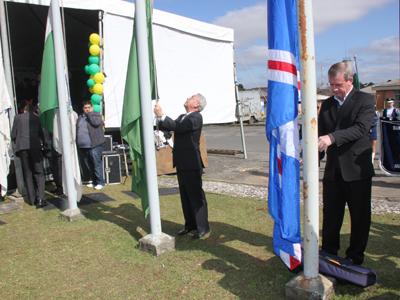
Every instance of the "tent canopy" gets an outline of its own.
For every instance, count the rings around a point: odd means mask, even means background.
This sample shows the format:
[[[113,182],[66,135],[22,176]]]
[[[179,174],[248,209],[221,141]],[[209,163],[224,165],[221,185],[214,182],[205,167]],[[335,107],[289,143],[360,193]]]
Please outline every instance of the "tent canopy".
[[[183,104],[187,97],[199,92],[207,98],[208,104],[203,113],[204,123],[227,123],[235,120],[235,91],[233,69],[233,30],[160,11],[154,9],[153,18],[153,32],[154,46],[160,102],[168,116],[175,117],[184,112]],[[104,99],[105,121],[107,128],[120,128],[127,65],[133,27],[134,4],[118,0],[62,0],[63,8],[68,66],[70,74],[70,91],[75,110],[80,111],[81,102],[89,97],[86,85],[87,76],[84,71],[88,56],[88,38],[90,33],[102,31],[103,37],[103,70],[107,77],[104,86]],[[49,0],[8,0],[7,7],[13,63],[17,86],[28,78],[32,79],[40,72]]]

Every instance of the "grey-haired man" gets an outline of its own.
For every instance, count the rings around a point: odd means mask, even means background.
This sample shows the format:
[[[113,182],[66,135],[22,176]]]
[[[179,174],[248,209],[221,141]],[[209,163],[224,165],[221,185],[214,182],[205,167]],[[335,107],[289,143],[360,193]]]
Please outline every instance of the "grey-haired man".
[[[204,239],[208,237],[210,233],[210,229],[208,219],[208,211],[206,198],[202,186],[202,176],[204,165],[200,153],[200,137],[203,123],[203,119],[200,113],[206,105],[206,100],[204,96],[200,94],[195,94],[187,99],[184,106],[187,113],[180,115],[175,121],[164,114],[160,105],[157,103],[153,111],[158,118],[160,128],[164,130],[174,131],[173,166],[176,167],[181,199],[183,213],[185,220],[185,225],[183,229],[178,232],[178,235],[184,235],[197,230],[194,237],[200,239]]]

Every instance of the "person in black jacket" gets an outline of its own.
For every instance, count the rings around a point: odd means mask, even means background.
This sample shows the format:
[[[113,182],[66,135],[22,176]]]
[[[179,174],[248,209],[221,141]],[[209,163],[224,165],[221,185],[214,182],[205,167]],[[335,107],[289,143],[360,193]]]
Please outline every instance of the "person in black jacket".
[[[11,137],[15,154],[20,158],[22,167],[23,175],[26,187],[28,202],[30,205],[34,205],[38,208],[42,207],[46,205],[44,198],[45,179],[43,165],[43,157],[42,150],[50,151],[48,140],[46,137],[44,130],[41,126],[39,117],[34,113],[35,107],[31,104],[26,104],[22,113],[15,116],[11,133]]]
[[[76,138],[82,170],[88,170],[91,181],[88,185],[88,187],[93,187],[97,190],[101,190],[104,186],[104,181],[102,157],[103,147],[105,140],[104,138],[103,121],[101,114],[93,111],[92,105],[90,101],[85,101],[83,104],[83,113],[78,117],[77,124],[77,131]]]
[[[340,247],[340,230],[342,225],[346,202],[349,209],[351,221],[351,227],[350,244],[346,251],[346,257],[356,264],[362,264],[364,259],[364,252],[367,245],[371,220],[371,182],[374,171],[371,159],[372,150],[369,135],[369,131],[373,122],[375,101],[373,96],[354,89],[352,83],[353,74],[346,64],[342,62],[331,66],[328,73],[330,87],[334,95],[323,102],[319,113],[318,124],[319,133],[318,148],[321,153],[326,152],[327,158],[323,182],[323,217],[322,240],[322,250],[332,254],[336,255]]]
[[[204,96],[200,94],[196,94],[187,99],[184,105],[186,112],[174,120],[163,114],[161,106],[158,103],[153,110],[158,119],[159,125],[162,130],[174,131],[173,166],[176,167],[182,206],[185,222],[184,228],[178,232],[178,235],[184,235],[196,231],[194,237],[200,239],[208,238],[210,232],[210,228],[208,220],[208,211],[206,198],[202,186],[202,176],[204,165],[200,153],[200,148],[199,144],[203,121],[202,116],[200,113],[206,105],[206,100]]]

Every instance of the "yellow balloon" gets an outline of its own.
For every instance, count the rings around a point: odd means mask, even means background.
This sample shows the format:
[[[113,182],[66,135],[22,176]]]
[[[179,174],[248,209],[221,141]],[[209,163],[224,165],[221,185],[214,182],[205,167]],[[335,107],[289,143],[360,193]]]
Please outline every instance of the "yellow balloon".
[[[103,92],[103,85],[99,83],[96,83],[93,87],[92,89],[94,93],[101,95]]]
[[[103,73],[99,72],[97,73],[93,76],[93,80],[94,79],[96,83],[103,83],[105,79],[105,75],[104,77]]]
[[[92,44],[99,45],[100,43],[100,36],[96,33],[92,33],[91,35],[90,33],[89,40]]]
[[[91,87],[88,89],[91,94],[93,94],[94,93],[93,88],[94,87]]]
[[[89,52],[91,55],[95,55],[95,56],[99,55],[100,51],[100,47],[98,45],[94,44],[89,47]]]

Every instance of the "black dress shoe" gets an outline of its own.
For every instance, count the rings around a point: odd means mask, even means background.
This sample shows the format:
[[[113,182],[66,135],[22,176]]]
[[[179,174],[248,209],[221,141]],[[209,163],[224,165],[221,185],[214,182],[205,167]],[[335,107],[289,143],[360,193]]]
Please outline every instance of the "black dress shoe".
[[[37,199],[35,204],[36,206],[36,208],[41,208],[47,206],[47,202],[45,200],[38,198],[40,199]]]
[[[205,240],[205,239],[209,238],[210,234],[211,234],[211,230],[204,232],[200,232],[196,233],[193,237],[195,239]]]
[[[359,259],[348,257],[344,258],[352,263],[352,264],[357,265],[362,265],[363,261],[363,259]]]
[[[178,231],[177,235],[181,236],[184,235],[188,234],[196,229],[190,229],[185,228],[181,229],[180,231]]]

